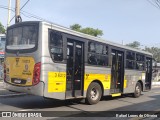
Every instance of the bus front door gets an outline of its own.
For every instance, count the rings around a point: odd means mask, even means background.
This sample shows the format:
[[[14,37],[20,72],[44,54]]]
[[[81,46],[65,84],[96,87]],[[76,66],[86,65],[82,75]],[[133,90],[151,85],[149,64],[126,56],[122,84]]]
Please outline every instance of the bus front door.
[[[66,85],[66,98],[76,97],[80,97],[83,96],[83,91],[84,75],[84,43],[82,42],[77,41],[70,39],[68,39],[67,42],[67,67],[66,69],[67,73],[66,80],[67,78]]]
[[[146,70],[145,83],[145,90],[150,90],[151,88],[152,72],[152,59],[147,57],[146,58]]]
[[[112,57],[112,61],[111,76],[111,87],[110,92],[111,94],[118,93],[122,93],[123,91],[124,74],[124,53],[120,51],[116,50],[112,50],[112,55],[111,59]]]

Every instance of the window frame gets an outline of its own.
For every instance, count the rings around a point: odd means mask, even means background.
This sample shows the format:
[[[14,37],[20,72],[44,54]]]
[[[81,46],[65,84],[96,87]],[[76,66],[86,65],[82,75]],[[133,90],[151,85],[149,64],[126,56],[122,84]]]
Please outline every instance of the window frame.
[[[48,29],[48,46],[50,57],[54,63],[64,63],[64,36],[63,32],[58,31],[53,29]],[[51,39],[50,34],[53,32],[57,32],[61,34],[62,38],[62,47],[61,45],[62,53],[62,61],[58,61],[53,58],[52,56],[53,52],[52,54],[50,47],[51,47],[50,41],[51,43]],[[59,48],[61,47],[56,47],[56,46],[54,47]]]
[[[88,49],[87,56],[87,63],[89,66],[102,67],[109,67],[109,47],[107,46],[110,46],[104,43],[99,42],[90,40],[88,40],[88,44],[87,45]],[[104,62],[107,64],[103,65],[97,64],[93,64],[89,63],[89,54],[94,55],[99,57],[97,58],[106,57],[106,61]],[[96,45],[102,45],[103,46],[102,53],[101,54],[96,52]],[[90,52],[90,46],[89,46],[92,42],[95,46],[95,52]],[[107,52],[107,54],[103,54],[103,51],[104,47]],[[99,60],[101,60],[100,58]]]
[[[135,65],[135,70],[144,71],[145,71],[145,69],[146,59],[145,61],[146,55],[145,54],[139,53],[137,51],[135,59],[135,63],[136,67]],[[144,65],[142,70],[137,68],[137,63],[143,63],[143,65]],[[143,56],[144,61],[137,61],[137,55]]]
[[[125,55],[126,53],[125,58],[125,69],[135,70],[136,68],[136,52],[128,50],[126,50]],[[133,68],[131,68],[127,67],[127,62],[129,61],[133,62],[134,65]],[[130,52],[132,54],[134,54],[134,59],[128,59],[127,57],[127,53],[129,53]]]
[[[35,26],[37,30],[37,37],[35,41],[35,46],[33,48],[27,49],[18,49],[12,50],[14,49],[10,50],[12,49],[7,49],[7,47],[6,47],[9,41],[8,40],[8,35],[6,35],[6,39],[5,50],[7,53],[11,53],[16,54],[17,52],[20,53],[31,53],[37,51],[39,43],[39,33],[40,35],[39,30],[39,22],[28,22],[24,23],[19,23],[12,26],[7,29],[7,34],[9,30],[16,28],[20,27],[31,26]],[[13,34],[13,30],[12,30],[12,34]],[[23,32],[23,29],[22,30]]]

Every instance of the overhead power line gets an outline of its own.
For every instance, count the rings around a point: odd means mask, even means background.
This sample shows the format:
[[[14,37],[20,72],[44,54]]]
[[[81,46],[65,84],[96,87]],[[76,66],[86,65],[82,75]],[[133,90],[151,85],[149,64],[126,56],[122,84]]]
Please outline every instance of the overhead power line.
[[[30,0],[29,0],[25,3],[24,4],[20,9],[21,10],[27,5]],[[14,15],[10,21],[11,22],[15,17]]]
[[[22,10],[27,4],[30,0],[28,0],[28,1],[24,3],[24,4],[21,8],[20,10]],[[15,18],[15,14],[10,21],[10,22]]]
[[[21,10],[27,5],[30,0],[29,0],[21,7],[20,11]]]
[[[10,9],[6,6],[0,5],[0,8],[13,11],[14,13],[15,11],[15,10],[11,8]]]
[[[50,21],[38,16],[22,10],[19,12],[26,17],[29,18],[33,18],[41,21],[45,21],[50,23],[54,23]],[[0,8],[9,10],[8,6],[6,6],[0,5]],[[11,8],[9,9],[13,12],[15,12],[15,8]],[[11,22],[14,18],[15,16],[9,21]]]
[[[159,0],[155,0],[156,5],[160,8],[160,1]]]
[[[6,6],[0,5],[0,8],[7,9],[8,10],[12,10],[10,11],[15,12],[15,8],[11,8],[9,9],[8,6]],[[27,0],[21,8],[20,10],[21,10],[27,5],[30,0]],[[15,14],[10,21],[10,22],[15,18]]]
[[[160,10],[160,0],[153,0],[155,1],[151,0],[152,1],[148,0],[146,1],[151,4],[153,6]]]

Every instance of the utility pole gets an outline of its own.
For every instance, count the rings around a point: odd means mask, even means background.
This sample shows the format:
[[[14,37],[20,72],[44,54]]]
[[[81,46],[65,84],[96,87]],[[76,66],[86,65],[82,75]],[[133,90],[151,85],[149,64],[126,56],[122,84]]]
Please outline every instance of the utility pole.
[[[10,19],[11,7],[11,0],[8,0],[8,15],[7,28],[8,28],[10,24]]]
[[[124,45],[124,41],[122,39],[122,45]]]
[[[20,14],[20,0],[16,0],[15,7],[15,23],[18,23],[22,21]]]

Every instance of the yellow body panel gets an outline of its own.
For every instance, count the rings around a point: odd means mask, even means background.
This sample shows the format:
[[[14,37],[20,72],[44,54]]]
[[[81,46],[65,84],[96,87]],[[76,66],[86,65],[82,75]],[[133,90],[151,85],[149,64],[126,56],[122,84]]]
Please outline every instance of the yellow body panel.
[[[65,92],[66,90],[66,72],[48,72],[48,92]]]
[[[121,93],[114,93],[116,94],[112,94],[112,98],[113,97],[121,96]]]
[[[85,74],[84,79],[84,88],[85,92],[88,88],[88,87],[93,80],[100,80],[101,81],[103,85],[103,89],[110,89],[110,87],[111,75],[109,74]]]
[[[124,88],[127,88],[127,80],[124,80]]]
[[[122,87],[127,88],[127,83],[126,76],[124,76],[124,85],[123,83],[124,86]]]
[[[21,86],[28,86],[32,85],[33,74],[34,68],[35,63],[34,58],[30,57],[7,57],[5,62],[6,68],[6,81],[12,84],[14,84]],[[13,78],[18,80],[19,79],[24,80],[22,81],[26,81],[26,83],[24,84],[16,84],[17,83],[10,80],[13,79]]]
[[[66,90],[66,72],[48,72],[48,92],[65,92]],[[97,80],[101,81],[104,90],[110,89],[111,79],[111,75],[109,74],[85,74],[84,77],[84,91],[88,91],[87,90],[90,84],[93,80]],[[127,86],[127,80],[124,80],[124,88],[128,87]],[[119,97],[119,94],[115,94],[112,96],[114,96],[118,95]]]
[[[146,79],[145,76],[146,78],[146,73],[142,73],[142,77],[141,80],[145,80]]]

